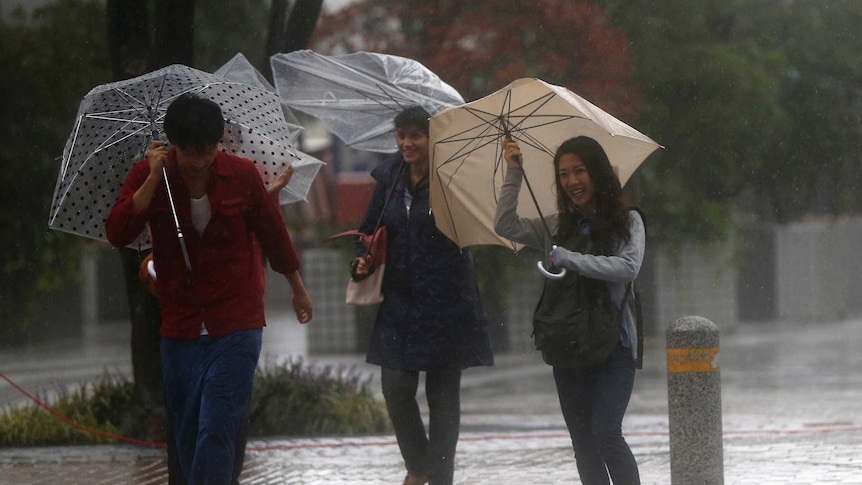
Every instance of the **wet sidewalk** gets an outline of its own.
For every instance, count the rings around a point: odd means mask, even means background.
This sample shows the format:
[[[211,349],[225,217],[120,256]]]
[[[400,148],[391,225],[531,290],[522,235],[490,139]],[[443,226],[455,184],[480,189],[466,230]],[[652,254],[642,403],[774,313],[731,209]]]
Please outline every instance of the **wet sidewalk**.
[[[726,430],[724,445],[725,483],[731,485],[765,485],[862,484],[862,427],[845,425],[788,429]],[[350,484],[363,485],[400,483],[404,473],[395,441],[391,436],[370,437],[250,441],[242,484]],[[464,432],[461,437],[456,464],[456,483],[473,485],[579,483],[567,436],[563,429],[529,432]],[[164,452],[123,445],[3,450],[0,454],[0,484],[62,484],[67,485],[130,484],[167,484]],[[643,484],[665,485],[671,483],[667,432],[635,419],[629,425],[628,440],[639,463]]]
[[[808,325],[783,322],[747,325],[721,336],[721,363],[725,485],[862,484],[862,378],[862,319]],[[470,369],[464,373],[462,399],[462,431],[456,461],[456,483],[473,485],[579,483],[571,448],[559,411],[550,370],[535,354],[500,355],[494,368]],[[396,443],[391,435],[250,441],[242,484],[399,484],[405,475]],[[167,484],[164,451],[125,445],[0,450],[0,484],[49,484],[79,485],[116,484]],[[667,395],[663,336],[653,338],[647,350],[645,369],[639,372],[623,430],[639,463],[643,484],[670,484],[670,460],[667,415]],[[363,364],[361,356],[308,358],[318,364],[340,363],[371,374],[373,387],[380,384],[374,367]],[[291,330],[282,336],[296,343],[297,335]],[[277,342],[271,342],[271,349],[281,348]]]

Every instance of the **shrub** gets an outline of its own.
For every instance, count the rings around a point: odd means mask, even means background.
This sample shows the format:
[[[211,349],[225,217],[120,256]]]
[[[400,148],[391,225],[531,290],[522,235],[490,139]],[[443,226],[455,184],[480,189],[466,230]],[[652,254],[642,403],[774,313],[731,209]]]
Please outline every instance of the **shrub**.
[[[353,369],[326,367],[317,370],[299,360],[259,368],[255,379],[250,410],[250,437],[344,435],[373,434],[389,431],[389,424],[384,405],[375,399],[369,389],[368,380],[363,381]],[[0,447],[58,446],[108,443],[113,441],[98,434],[104,433],[153,442],[163,442],[165,438],[161,409],[155,410],[150,406],[133,398],[133,383],[128,377],[106,374],[97,383],[85,383],[72,393],[60,386],[50,407],[78,425],[97,431],[93,433],[79,429],[34,403],[22,407],[8,406],[0,415]],[[48,401],[46,396],[38,396],[44,402]]]
[[[342,367],[327,366],[321,370],[313,369],[299,360],[269,367],[259,372],[253,389],[249,431],[251,436],[303,436],[372,434],[388,431],[389,423],[385,408],[381,403],[375,400],[368,389],[368,381],[361,382],[355,372]]]
[[[85,384],[72,393],[65,387],[57,387],[57,397],[51,408],[55,411],[78,425],[104,433],[116,434],[118,431],[115,418],[131,406],[132,382],[124,377],[111,376],[107,372],[96,384]],[[108,439],[81,431],[55,415],[33,403],[20,408],[9,406],[0,417],[0,447],[50,446],[109,443]],[[47,396],[38,396],[41,401],[46,402]]]

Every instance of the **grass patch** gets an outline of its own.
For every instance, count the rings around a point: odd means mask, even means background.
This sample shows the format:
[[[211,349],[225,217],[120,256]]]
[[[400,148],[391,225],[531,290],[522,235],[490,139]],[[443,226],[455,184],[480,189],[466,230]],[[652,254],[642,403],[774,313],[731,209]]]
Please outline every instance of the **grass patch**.
[[[349,435],[388,433],[390,426],[384,403],[375,399],[369,387],[369,379],[364,380],[351,368],[330,366],[317,369],[299,360],[258,368],[253,389],[250,412],[249,437]],[[133,396],[133,384],[130,378],[106,373],[98,382],[85,384],[73,392],[60,387],[50,405],[56,411],[78,424],[98,431],[151,442],[165,442],[163,411],[160,407],[138,401]],[[0,415],[0,447],[60,446],[108,443],[114,441],[77,429],[33,402],[22,407],[8,406]],[[46,403],[47,398],[42,394],[39,399]]]

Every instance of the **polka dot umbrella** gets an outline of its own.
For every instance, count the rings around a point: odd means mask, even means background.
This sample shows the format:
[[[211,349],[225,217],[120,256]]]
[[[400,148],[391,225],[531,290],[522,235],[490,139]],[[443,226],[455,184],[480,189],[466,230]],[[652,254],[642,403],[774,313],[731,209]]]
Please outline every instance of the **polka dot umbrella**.
[[[285,120],[280,100],[276,94],[261,88],[231,80],[182,65],[172,65],[135,78],[94,87],[81,101],[73,129],[65,145],[49,218],[49,228],[105,241],[104,222],[131,167],[143,158],[151,141],[162,133],[162,123],[168,107],[175,98],[186,93],[193,93],[209,98],[220,105],[225,117],[225,133],[221,144],[223,150],[253,160],[266,186],[270,185],[287,166],[294,165],[295,171],[288,185],[279,193],[282,204],[304,200],[322,162],[298,150],[290,143],[291,131]],[[130,247],[145,249],[151,245],[146,229]]]

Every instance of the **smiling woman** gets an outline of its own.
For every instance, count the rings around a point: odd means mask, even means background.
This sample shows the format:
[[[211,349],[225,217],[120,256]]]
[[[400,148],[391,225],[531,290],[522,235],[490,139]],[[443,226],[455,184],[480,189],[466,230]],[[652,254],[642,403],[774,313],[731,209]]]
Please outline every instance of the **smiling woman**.
[[[517,142],[503,141],[504,157],[509,168],[501,192],[495,218],[495,229],[498,234],[521,244],[542,250],[553,245],[550,256],[552,264],[570,271],[560,278],[546,279],[533,319],[536,346],[546,363],[552,366],[562,412],[569,431],[581,480],[588,485],[607,483],[609,474],[614,484],[640,484],[637,462],[621,433],[622,420],[633,389],[635,370],[640,364],[640,349],[631,298],[632,286],[642,264],[645,245],[644,225],[639,213],[623,205],[621,184],[602,146],[594,138],[579,136],[563,141],[554,155],[557,213],[545,220],[518,217],[517,197],[524,174],[522,166],[524,161]]]
[[[371,201],[359,230],[365,234],[373,234],[380,223],[386,228],[388,236],[385,272],[382,285],[383,297],[368,344],[367,362],[381,366],[382,390],[407,472],[404,485],[453,484],[455,454],[459,435],[461,374],[465,368],[493,364],[490,341],[468,250],[461,250],[436,227],[429,200],[429,113],[415,105],[395,116],[394,124],[399,152],[371,172],[376,182]],[[429,412],[429,432],[425,429],[416,398],[421,371],[425,373],[425,383]],[[357,274],[367,273],[365,246],[357,246]]]

